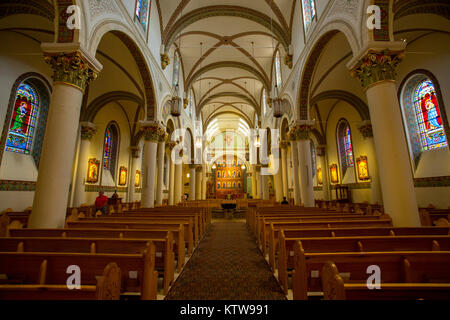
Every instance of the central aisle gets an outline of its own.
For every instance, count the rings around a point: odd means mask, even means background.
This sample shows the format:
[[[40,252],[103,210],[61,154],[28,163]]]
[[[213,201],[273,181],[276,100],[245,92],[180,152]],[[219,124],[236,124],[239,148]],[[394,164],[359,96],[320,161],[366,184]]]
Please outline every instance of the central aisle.
[[[233,222],[218,222],[212,224],[205,237],[201,242],[179,277],[167,295],[165,300],[286,300],[285,296],[247,228],[245,223]]]

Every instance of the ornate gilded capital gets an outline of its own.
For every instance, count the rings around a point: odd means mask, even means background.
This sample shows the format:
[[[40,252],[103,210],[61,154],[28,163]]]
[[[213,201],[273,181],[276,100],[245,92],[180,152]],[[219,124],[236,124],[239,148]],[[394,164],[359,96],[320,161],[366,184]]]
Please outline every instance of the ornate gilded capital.
[[[364,138],[372,138],[373,136],[373,134],[372,125],[370,121],[366,121],[362,123],[361,124],[359,128],[358,128]]]
[[[141,130],[143,131],[144,135],[146,141],[148,141],[156,143],[163,142],[166,136],[166,132],[159,122],[153,121],[149,121],[147,122],[141,122]]]
[[[54,83],[62,83],[70,85],[80,89],[83,93],[89,83],[97,78],[98,74],[83,57],[79,51],[72,53],[60,53],[56,54],[52,53],[45,53],[44,59],[53,69],[53,79]]]
[[[165,53],[161,55],[161,66],[164,71],[165,69],[170,63],[170,59],[168,54],[166,53]]]
[[[282,140],[281,142],[280,140],[280,148],[283,149],[287,149],[289,147],[290,143],[290,142],[286,140]]]
[[[287,54],[286,53],[284,62],[291,70],[293,67],[293,55],[291,54]]]
[[[174,149],[177,144],[177,142],[173,141],[167,141],[166,144],[166,148],[171,151]]]
[[[324,157],[326,154],[326,145],[320,145],[316,147],[316,152],[317,156],[322,157]]]
[[[141,150],[140,148],[136,146],[133,146],[129,148],[129,150],[133,158],[135,158],[135,159],[140,157]]]
[[[313,127],[313,122],[311,121],[301,121],[294,123],[294,124],[288,133],[288,137],[290,141],[293,141],[306,140],[310,139],[310,134]]]
[[[203,171],[203,167],[201,165],[197,165],[195,168],[196,172],[202,172]]]
[[[189,101],[186,97],[185,99],[184,97],[183,102],[184,109],[186,109],[189,103]]]
[[[259,172],[261,171],[261,167],[263,167],[259,164],[257,165],[255,165],[255,169],[258,173]]]
[[[189,164],[189,168],[191,169],[195,169],[196,170],[197,165],[193,164]]]
[[[84,123],[80,123],[81,129],[81,139],[86,140],[91,140],[97,131],[97,130],[96,126],[92,123],[88,122],[82,122]]]
[[[397,51],[397,52],[386,50],[379,52],[371,50],[358,62],[351,72],[352,76],[360,79],[362,86],[366,89],[375,84],[384,81],[395,81],[396,77],[396,68],[403,58],[404,56],[404,51]]]

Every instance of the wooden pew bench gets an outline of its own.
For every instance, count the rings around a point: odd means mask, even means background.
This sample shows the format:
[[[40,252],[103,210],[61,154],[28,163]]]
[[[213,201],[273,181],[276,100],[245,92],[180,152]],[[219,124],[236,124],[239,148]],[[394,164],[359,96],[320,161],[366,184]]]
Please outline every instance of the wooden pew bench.
[[[386,228],[380,227],[341,228],[319,229],[299,229],[296,227],[291,228],[285,227],[282,229],[275,229],[272,224],[269,239],[269,263],[272,269],[275,270],[276,266],[275,260],[279,251],[279,235],[282,230],[286,241],[288,241],[292,239],[301,240],[305,238],[318,238],[341,237],[368,237],[372,236],[376,237],[391,236],[415,236],[450,235],[450,227],[408,227],[398,228],[390,227]]]
[[[429,300],[450,300],[450,283],[382,283],[379,288],[373,289],[369,289],[366,282],[356,283],[345,283],[334,263],[331,261],[325,264],[321,272],[321,279],[324,297],[325,300],[409,300],[411,299],[416,300],[420,299]]]
[[[67,223],[67,228],[86,229],[124,229],[145,230],[170,231],[174,232],[174,228],[178,229],[181,226],[183,229],[185,242],[187,246],[189,255],[193,252],[194,244],[192,229],[192,225],[186,221],[180,221],[164,222],[163,220],[147,221],[122,221],[118,220],[112,221],[105,220],[101,221],[93,220],[86,220],[84,221],[76,221]]]
[[[308,297],[308,292],[323,292],[322,285],[320,279],[320,271],[327,262],[332,261],[337,267],[346,282],[366,282],[370,275],[367,272],[368,267],[374,265],[379,266],[381,271],[381,283],[450,283],[450,251],[438,251],[416,252],[412,251],[384,252],[351,252],[317,253],[305,253],[301,246],[301,242],[297,241],[294,250],[294,269],[292,273],[292,287],[294,300],[306,300]]]
[[[0,252],[54,252],[104,254],[141,254],[148,249],[152,242],[155,247],[155,268],[162,273],[164,294],[167,294],[169,287],[174,283],[174,267],[173,236],[170,231],[158,238],[141,240],[135,239],[115,239],[89,238],[85,239],[79,238],[64,238],[40,237],[36,238],[26,237],[16,237],[0,238]]]
[[[97,282],[95,286],[91,285],[82,285],[79,289],[71,290],[65,285],[28,284],[0,284],[0,300],[120,300],[121,272],[116,263],[109,263],[104,270],[102,276],[97,277]]]
[[[143,254],[97,254],[75,253],[42,253],[0,252],[0,274],[6,275],[8,280],[1,285],[65,285],[70,275],[67,272],[67,267],[75,265],[81,269],[81,286],[97,286],[97,276],[102,276],[105,268],[110,262],[115,262],[121,271],[120,292],[124,293],[132,282],[130,279],[130,273],[136,272],[138,281],[140,282],[137,289],[140,293],[143,300],[156,300],[157,296],[157,271],[154,270],[155,254],[155,246],[151,243],[148,248]],[[5,289],[10,290],[7,286]]]

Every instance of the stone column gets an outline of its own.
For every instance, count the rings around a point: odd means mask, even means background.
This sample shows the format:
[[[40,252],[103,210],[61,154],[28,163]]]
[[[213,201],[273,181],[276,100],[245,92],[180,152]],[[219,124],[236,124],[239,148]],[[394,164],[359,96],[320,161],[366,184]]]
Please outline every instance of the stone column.
[[[257,180],[256,165],[252,164],[251,166],[252,174],[252,179],[251,177],[252,185],[252,198],[255,199],[257,198],[257,193],[258,195],[257,188]]]
[[[301,196],[304,206],[305,207],[315,207],[314,195],[314,191],[312,169],[311,155],[310,138],[310,132],[314,123],[313,121],[303,121],[305,120],[296,122],[294,129],[297,133],[299,160],[299,173]]]
[[[405,51],[376,51],[368,49],[364,52],[352,70],[352,74],[360,79],[366,92],[373,129],[373,135],[378,163],[385,212],[392,217],[394,225],[398,227],[415,227],[420,226],[420,222],[412,172],[397,93],[395,70]],[[404,48],[405,44],[403,43],[399,46]]]
[[[208,166],[205,164],[203,165],[202,174],[202,181],[201,194],[201,198],[202,200],[206,200],[207,186],[207,179],[208,181],[207,170]]]
[[[158,144],[158,154],[157,180],[156,199],[156,203],[157,207],[162,205],[163,197],[163,190],[164,180],[163,182],[164,174],[164,164],[165,146],[165,142],[168,137],[167,133],[164,136]]]
[[[183,173],[183,163],[181,160],[179,164],[175,164],[175,172],[174,193],[174,203],[175,205],[179,204],[182,200],[181,198],[183,194]],[[179,153],[179,159],[183,158],[183,152],[181,149]]]
[[[196,200],[196,165],[192,164],[190,166],[189,164],[190,173],[189,192],[189,200]]]
[[[269,200],[270,197],[269,192],[269,188],[268,181],[269,177],[270,176],[261,174],[260,176],[261,178],[262,199],[265,200]],[[266,172],[268,171],[268,165],[262,165]]]
[[[45,44],[41,47],[46,52],[45,59],[53,69],[53,77],[52,94],[42,151],[36,189],[34,196],[33,209],[27,225],[31,228],[62,228],[65,222],[75,149],[78,131],[81,106],[84,92],[87,85],[95,78],[102,67],[95,59],[78,51],[71,53],[54,53],[63,49],[55,48],[53,44]]]
[[[96,133],[96,127],[93,123],[85,122],[81,122],[80,127],[81,136],[80,149],[76,177],[74,189],[73,207],[80,207],[82,203],[84,205],[86,200],[85,195],[85,184],[87,180],[87,175],[89,156],[92,136]]]
[[[301,205],[300,192],[299,171],[298,153],[297,142],[295,139],[293,130],[289,132],[291,147],[291,155],[293,167],[293,171],[294,193],[294,203],[297,207]]]
[[[256,198],[258,199],[262,199],[262,182],[260,173],[261,171],[261,165],[257,165],[255,166],[256,178],[257,183],[256,194]]]
[[[195,182],[195,199],[197,200],[201,200],[202,192],[202,167],[201,165],[197,165],[195,169],[195,175],[196,173]]]
[[[372,126],[370,121],[364,121],[359,128],[360,131],[366,141],[367,153],[368,170],[371,182],[371,204],[381,204],[383,203],[382,199],[381,188],[379,177],[378,166],[376,156],[375,145],[373,137],[373,133]]]
[[[170,166],[169,173],[169,180],[168,184],[169,194],[168,204],[170,205],[174,205],[175,203],[175,168],[174,159],[172,159],[172,151],[174,147],[175,147],[177,143],[173,141],[171,141],[166,143],[166,146],[169,152],[169,162]]]
[[[326,145],[321,145],[316,148],[316,152],[318,160],[319,167],[321,168],[322,176],[323,199],[323,200],[328,201],[330,200],[330,187],[328,175],[328,167],[326,157]]]
[[[136,173],[138,169],[139,171],[139,160],[141,151],[139,147],[135,146],[131,146],[133,147],[130,147],[131,157],[131,169],[130,174],[129,195],[129,202],[133,202],[137,199],[135,199],[136,177]],[[141,173],[141,177],[142,179],[142,175]]]
[[[144,147],[144,158],[145,162],[142,169],[143,173],[142,198],[141,200],[142,204],[142,208],[153,208],[155,204],[155,178],[157,167],[156,161],[158,145],[165,137],[165,131],[157,121],[148,121],[146,122],[141,122],[141,130],[144,131],[145,142]]]
[[[289,143],[286,141],[281,141],[280,145],[281,149],[281,157],[282,177],[282,183],[283,197],[286,197],[286,199],[289,199],[289,195],[288,176],[288,165],[287,154],[287,150]]]

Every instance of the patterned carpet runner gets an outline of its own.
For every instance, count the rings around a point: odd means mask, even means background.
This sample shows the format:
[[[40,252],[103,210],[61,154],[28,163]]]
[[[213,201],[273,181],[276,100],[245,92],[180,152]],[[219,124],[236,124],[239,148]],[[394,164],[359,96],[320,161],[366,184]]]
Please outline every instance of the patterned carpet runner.
[[[244,223],[232,222],[218,222],[212,224],[208,232],[197,248],[181,274],[167,295],[165,300],[287,300],[285,296]]]

